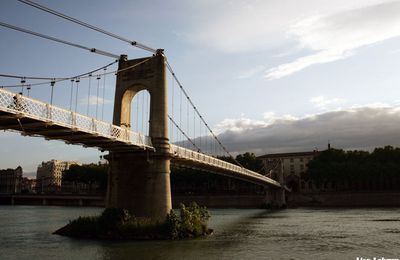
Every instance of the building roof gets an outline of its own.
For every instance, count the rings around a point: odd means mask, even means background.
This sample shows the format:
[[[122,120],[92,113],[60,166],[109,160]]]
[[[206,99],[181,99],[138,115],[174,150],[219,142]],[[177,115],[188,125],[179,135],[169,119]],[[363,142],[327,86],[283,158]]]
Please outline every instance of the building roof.
[[[310,156],[314,156],[320,153],[319,151],[312,151],[310,152],[299,152],[283,153],[267,154],[260,156],[256,157],[260,159],[267,158],[278,158],[295,157]]]

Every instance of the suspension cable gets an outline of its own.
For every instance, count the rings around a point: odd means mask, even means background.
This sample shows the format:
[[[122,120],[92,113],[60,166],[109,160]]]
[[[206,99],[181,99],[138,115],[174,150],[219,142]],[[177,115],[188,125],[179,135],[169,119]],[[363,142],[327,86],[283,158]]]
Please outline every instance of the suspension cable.
[[[96,79],[97,79],[97,94],[96,105],[96,109],[95,118],[98,119],[98,112],[99,96],[100,80],[101,78],[99,74]]]
[[[21,81],[22,86],[21,89],[21,93],[23,94],[26,81],[26,78],[22,78]]]
[[[53,100],[54,90],[55,81],[53,80],[51,83],[51,95],[50,104],[52,105],[53,104]]]
[[[70,100],[70,111],[72,111],[72,106],[73,92],[73,84],[75,80],[76,79],[71,79],[71,85]]]
[[[103,79],[103,85],[102,100],[102,113],[101,120],[103,120],[104,116],[104,110],[105,96],[106,80],[106,75],[105,75],[107,68],[104,68]]]
[[[231,154],[221,142],[219,139],[206,122],[192,101],[186,91],[183,87],[181,83],[177,77],[168,61],[166,56],[164,56],[165,58],[167,68],[174,78],[181,90],[187,98],[187,99],[190,103],[200,118],[215,140],[228,155],[241,167],[244,168]]]
[[[141,117],[142,121],[141,119],[142,123],[141,121],[142,134],[144,134],[144,106],[145,100],[144,102],[145,98],[144,91],[140,91],[143,93],[141,93],[142,101],[142,110],[141,108],[142,113]]]
[[[54,77],[35,77],[18,75],[2,74],[0,74],[0,77],[5,78],[10,78],[21,79],[21,83],[23,83],[22,81],[27,79],[38,80],[55,80],[56,82],[78,78],[92,77],[92,75],[93,73],[98,71],[109,67],[113,65],[119,61],[117,60],[116,60],[112,62],[99,68],[74,76],[70,77],[58,77],[60,78]],[[46,83],[50,83],[48,82],[43,82],[43,84]],[[20,86],[22,85],[18,85],[16,86]]]
[[[49,13],[59,17],[75,23],[90,29],[96,31],[114,38],[128,43],[133,46],[150,52],[154,53],[158,52],[156,50],[143,44],[136,41],[133,41],[120,36],[100,28],[79,20],[44,6],[32,1],[28,0],[17,0],[20,2],[29,5],[33,7]]]
[[[79,44],[74,43],[54,37],[39,33],[26,29],[12,25],[6,23],[0,22],[0,26],[1,26],[14,30],[32,35],[42,38],[46,39],[60,43],[74,47],[86,50],[97,54],[114,58],[119,58],[120,56],[98,49],[94,48],[90,48]]]
[[[139,132],[139,104],[140,98],[138,94],[136,98],[135,96],[137,104],[136,113],[136,132]]]
[[[119,61],[114,61],[108,65],[98,69],[89,72],[74,76],[70,77],[62,78],[44,78],[47,79],[55,79],[56,83],[62,81],[71,80],[79,77],[79,78],[83,79],[84,78],[89,78],[89,75],[102,69],[109,66]],[[116,70],[105,73],[103,74],[106,75],[113,74],[117,75],[121,72],[131,69],[144,63],[148,61],[154,57],[149,58],[142,61],[127,67],[123,69]],[[44,81],[46,82],[42,82],[29,84],[31,86],[47,85],[51,82],[49,81]],[[10,75],[0,74],[0,77],[22,78],[24,76],[20,76]],[[0,87],[6,88],[19,87],[23,86],[20,84],[18,85],[12,85],[2,86]]]
[[[91,78],[92,74],[89,74],[88,90],[88,94],[87,109],[87,116],[89,116],[90,108],[90,102],[91,86]]]
[[[169,119],[175,126],[187,139],[197,150],[197,151],[201,153],[202,152],[201,150],[192,140],[178,125],[169,114],[168,117]]]
[[[78,102],[78,94],[79,88],[80,78],[78,78],[75,80],[76,86],[76,91],[75,106],[75,112],[77,112]]]
[[[171,94],[172,98],[171,107],[172,112],[171,115],[172,113],[172,118],[174,118],[174,91],[175,93],[174,89],[175,89],[173,77],[171,81],[172,85],[172,96]],[[171,126],[172,134],[172,139],[174,139],[174,134],[173,129]]]

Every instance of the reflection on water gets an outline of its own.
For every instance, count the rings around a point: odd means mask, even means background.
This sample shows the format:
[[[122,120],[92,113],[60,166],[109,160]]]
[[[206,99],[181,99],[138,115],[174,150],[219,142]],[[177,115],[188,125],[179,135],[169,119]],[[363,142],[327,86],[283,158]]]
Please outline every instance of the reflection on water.
[[[358,256],[373,258],[374,256],[389,258],[400,257],[400,209],[291,209],[280,211],[237,209],[225,209],[211,210],[210,226],[216,231],[209,238],[179,241],[112,242],[104,241],[77,240],[50,234],[55,230],[80,215],[98,215],[102,209],[96,208],[51,207],[31,206],[0,206],[0,259],[167,259],[283,259],[354,259]]]

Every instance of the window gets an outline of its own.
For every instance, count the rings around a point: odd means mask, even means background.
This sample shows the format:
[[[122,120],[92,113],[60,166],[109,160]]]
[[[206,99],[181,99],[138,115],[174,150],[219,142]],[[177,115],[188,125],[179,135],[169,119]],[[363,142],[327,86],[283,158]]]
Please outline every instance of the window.
[[[294,161],[294,159],[292,158],[290,158],[290,162],[293,163]]]
[[[300,158],[300,162],[303,162],[304,160],[304,158]]]
[[[300,164],[300,168],[302,172],[304,169],[304,165],[302,164]]]

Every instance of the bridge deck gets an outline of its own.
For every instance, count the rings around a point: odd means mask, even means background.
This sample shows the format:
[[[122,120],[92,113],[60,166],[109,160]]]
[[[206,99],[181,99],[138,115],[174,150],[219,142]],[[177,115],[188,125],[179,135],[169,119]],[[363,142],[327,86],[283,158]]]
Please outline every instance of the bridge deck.
[[[140,149],[145,149],[154,150],[150,137],[104,122],[27,97],[2,89],[0,89],[0,130],[12,130],[20,132],[24,135],[44,137],[49,140],[61,140],[71,144],[80,144],[86,147],[96,147],[102,150],[115,151],[130,151]],[[171,144],[172,163],[184,167],[196,168],[263,185],[267,185],[277,187],[282,187],[279,183],[272,179],[257,173],[202,153],[200,153]]]
[[[255,172],[236,165],[216,158],[202,153],[197,152],[181,147],[171,144],[171,152],[173,155],[171,162],[172,163],[178,166],[186,167],[204,170],[218,174],[262,185],[267,185],[277,187],[282,187],[280,183],[272,179]]]
[[[1,89],[0,90],[0,130],[13,130],[21,132],[23,135],[36,136],[42,136],[48,139],[62,140],[67,143],[76,144],[81,144],[88,147],[97,147],[103,150],[118,151],[141,149],[153,149],[150,138],[144,135],[92,118],[33,99]]]

